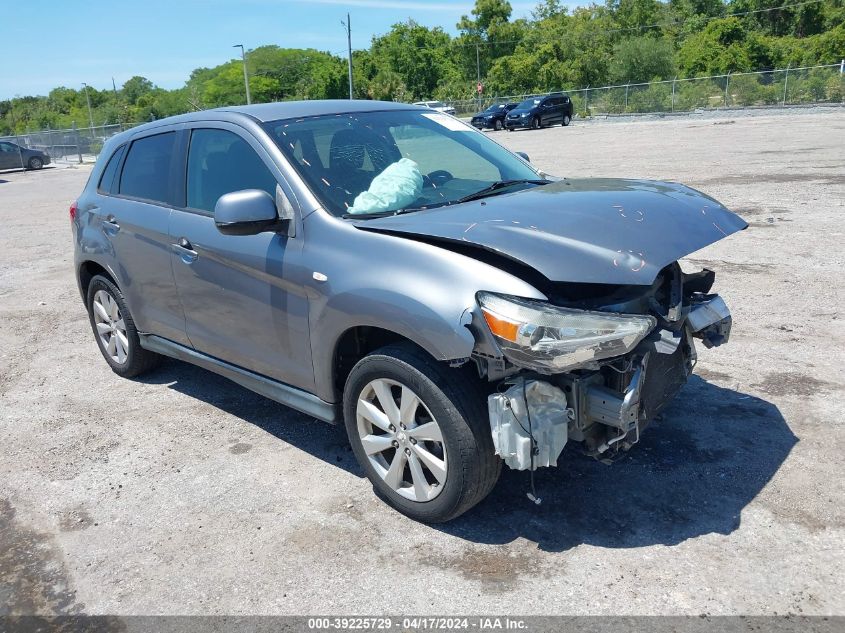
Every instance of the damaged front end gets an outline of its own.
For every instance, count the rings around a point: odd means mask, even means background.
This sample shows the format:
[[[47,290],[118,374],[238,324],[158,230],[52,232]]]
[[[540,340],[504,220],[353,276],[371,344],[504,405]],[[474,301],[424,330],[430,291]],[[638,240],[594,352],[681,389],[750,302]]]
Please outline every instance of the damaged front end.
[[[523,470],[555,465],[567,441],[579,442],[587,454],[604,458],[636,445],[644,428],[669,403],[691,374],[696,360],[694,338],[700,339],[708,349],[728,342],[732,318],[722,298],[710,292],[715,276],[711,270],[685,275],[676,261],[662,270],[651,286],[560,285],[559,292],[548,292],[549,303],[479,292],[477,311],[470,326],[476,336],[475,361],[488,380],[498,383],[498,391],[487,398],[490,421],[496,451],[510,468]]]

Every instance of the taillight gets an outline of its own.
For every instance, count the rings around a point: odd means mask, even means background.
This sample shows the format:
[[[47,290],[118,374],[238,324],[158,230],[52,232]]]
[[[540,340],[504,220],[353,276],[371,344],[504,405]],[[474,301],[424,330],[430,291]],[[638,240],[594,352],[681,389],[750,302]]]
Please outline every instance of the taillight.
[[[78,208],[77,201],[74,201],[71,205],[69,209],[69,214],[71,222],[72,221],[74,221],[77,213]]]

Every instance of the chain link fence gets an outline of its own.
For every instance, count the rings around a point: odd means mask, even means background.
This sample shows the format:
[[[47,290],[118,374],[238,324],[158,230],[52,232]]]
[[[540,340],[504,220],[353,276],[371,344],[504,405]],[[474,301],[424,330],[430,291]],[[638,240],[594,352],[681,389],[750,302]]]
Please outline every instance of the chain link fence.
[[[98,126],[85,128],[77,128],[50,130],[44,130],[9,136],[0,136],[0,142],[7,141],[11,142],[22,148],[40,150],[48,155],[52,163],[83,163],[95,161],[105,141],[112,136],[140,124],[130,123]]]
[[[572,99],[575,112],[582,116],[605,116],[631,114],[652,114],[709,110],[730,108],[771,107],[820,104],[845,104],[845,61],[836,64],[694,78],[682,78],[644,83],[550,91],[568,93]],[[10,141],[20,147],[44,151],[53,163],[94,163],[106,139],[141,123],[128,123],[79,128],[34,131],[19,135],[0,137],[0,142]],[[550,92],[443,101],[456,109],[456,116],[468,116],[495,103],[518,102]]]
[[[665,113],[727,108],[766,107],[783,107],[791,105],[834,104],[845,104],[845,62],[834,64],[776,70],[668,80],[633,84],[550,91],[568,93],[573,102],[574,111],[582,116]],[[456,116],[468,116],[495,103],[520,102],[529,98],[550,94],[546,93],[494,96],[472,99],[443,101],[456,109]]]

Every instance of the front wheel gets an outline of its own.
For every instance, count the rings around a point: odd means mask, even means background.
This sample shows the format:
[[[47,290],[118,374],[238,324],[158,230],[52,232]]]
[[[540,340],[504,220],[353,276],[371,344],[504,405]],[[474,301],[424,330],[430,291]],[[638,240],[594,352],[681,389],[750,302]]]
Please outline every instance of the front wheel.
[[[571,123],[571,119],[570,115],[566,114],[563,117],[562,122],[562,126],[567,126]]]
[[[499,131],[503,128],[502,121],[501,121],[497,119],[494,123],[494,130]]]
[[[353,452],[379,496],[396,509],[415,520],[434,523],[447,521],[462,514],[481,501],[493,489],[501,471],[501,460],[495,456],[486,411],[486,399],[473,375],[439,363],[419,348],[410,344],[396,344],[379,349],[358,362],[350,374],[344,390],[344,420]]]
[[[28,165],[29,169],[34,170],[39,170],[43,168],[43,162],[41,158],[35,157],[29,158]]]
[[[535,116],[532,120],[531,127],[536,130],[541,128],[540,118]]]

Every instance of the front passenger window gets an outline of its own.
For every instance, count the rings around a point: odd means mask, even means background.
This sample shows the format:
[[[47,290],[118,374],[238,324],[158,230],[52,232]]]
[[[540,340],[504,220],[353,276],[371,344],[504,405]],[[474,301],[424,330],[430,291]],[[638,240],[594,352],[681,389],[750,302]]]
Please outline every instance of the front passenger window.
[[[224,194],[247,189],[257,189],[265,191],[275,199],[276,179],[254,149],[242,138],[233,132],[217,129],[194,129],[191,137],[187,168],[187,207],[212,212],[219,198]]]

